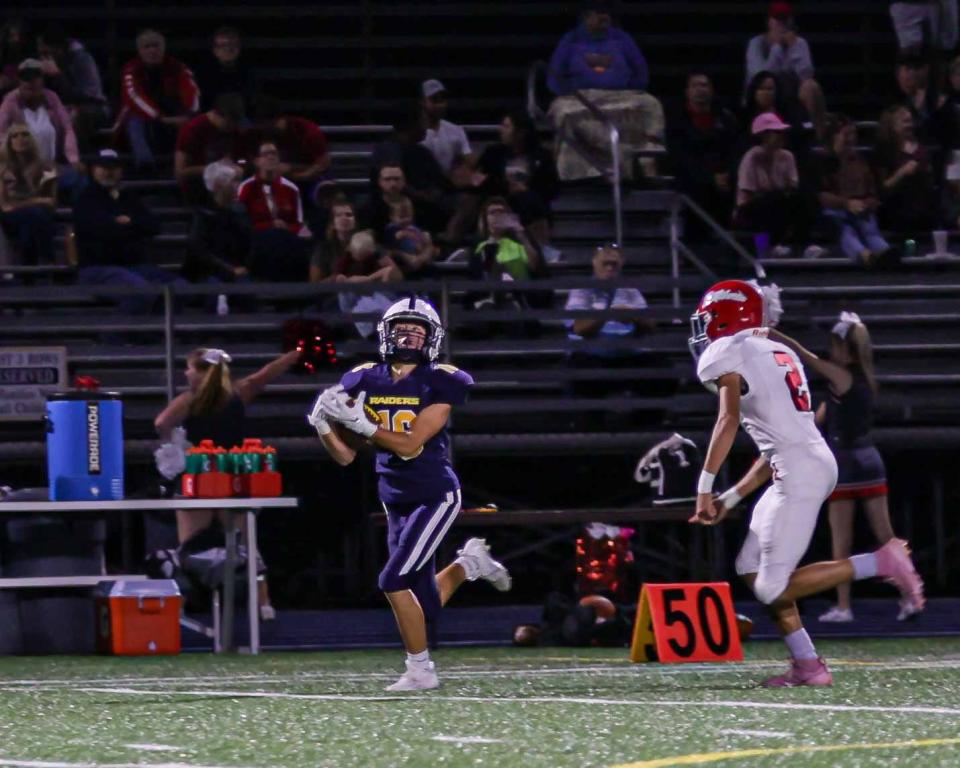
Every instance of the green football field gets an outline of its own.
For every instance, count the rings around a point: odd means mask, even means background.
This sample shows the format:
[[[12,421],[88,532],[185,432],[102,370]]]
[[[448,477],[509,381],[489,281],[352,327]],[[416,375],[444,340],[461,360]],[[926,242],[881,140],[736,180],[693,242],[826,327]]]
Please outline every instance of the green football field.
[[[401,669],[401,653],[384,651],[267,654],[259,657],[192,655],[170,658],[0,658],[0,766],[43,768],[91,766],[256,766],[262,768],[382,766],[642,766],[719,765],[730,766],[960,766],[960,639],[915,639],[911,640],[823,642],[819,648],[830,660],[837,680],[833,689],[766,690],[755,686],[759,679],[779,670],[784,652],[779,643],[747,643],[747,661],[728,665],[630,665],[623,649],[445,649],[434,654],[444,682],[439,690],[420,695],[383,693]]]

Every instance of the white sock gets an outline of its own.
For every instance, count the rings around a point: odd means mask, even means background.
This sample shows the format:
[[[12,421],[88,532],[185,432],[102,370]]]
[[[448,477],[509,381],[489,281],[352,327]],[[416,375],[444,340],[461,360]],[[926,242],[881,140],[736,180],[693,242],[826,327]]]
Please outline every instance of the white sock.
[[[799,660],[807,660],[819,658],[811,640],[805,629],[801,628],[785,636],[784,640],[793,658]]]
[[[418,669],[426,669],[428,666],[430,661],[429,650],[418,653],[407,653],[406,655],[407,661],[409,665]]]
[[[849,558],[854,570],[854,580],[861,580],[875,577],[877,574],[877,559],[875,553],[865,553],[852,556]]]
[[[479,564],[476,558],[469,555],[465,556],[461,555],[454,562],[462,567],[468,581],[473,581],[477,579],[480,573]]]

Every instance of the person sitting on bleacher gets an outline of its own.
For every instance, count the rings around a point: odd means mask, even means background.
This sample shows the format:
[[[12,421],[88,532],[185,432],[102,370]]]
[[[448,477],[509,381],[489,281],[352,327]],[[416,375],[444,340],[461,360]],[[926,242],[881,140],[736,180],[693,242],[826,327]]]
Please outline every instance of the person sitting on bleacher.
[[[354,204],[345,196],[341,195],[332,202],[324,239],[317,244],[311,257],[309,276],[310,282],[315,283],[332,279],[334,272],[334,267],[347,253],[351,238],[357,230],[357,217]]]
[[[885,110],[880,120],[874,157],[881,186],[880,220],[884,228],[907,234],[925,233],[937,224],[937,197],[931,161],[926,149],[916,135],[914,118],[906,105],[896,105]]]
[[[257,280],[302,282],[308,279],[310,240],[312,236],[304,221],[300,192],[296,185],[280,173],[280,160],[277,146],[272,142],[264,142],[259,147],[255,163],[257,173],[242,183],[238,191],[238,199],[245,208],[253,229],[253,250],[252,273]]]
[[[612,11],[614,4],[611,0],[588,0],[584,5],[582,23],[560,40],[549,62],[548,87],[557,96],[548,111],[559,136],[557,162],[560,179],[571,180],[599,176],[610,164],[610,145],[608,131],[573,94],[579,90],[610,119],[615,123],[620,133],[621,168],[625,178],[633,176],[633,159],[637,151],[663,147],[664,119],[661,103],[645,90],[648,84],[647,64],[633,37],[613,24]],[[582,148],[596,152],[595,164],[588,163],[569,145],[568,136],[575,137]],[[645,174],[650,175],[656,164],[648,160],[641,163]]]
[[[360,227],[371,230],[376,238],[382,241],[390,219],[390,206],[404,197],[409,197],[406,176],[403,168],[397,160],[385,159],[382,165],[375,166],[374,177],[369,197],[360,212]],[[419,213],[419,206],[414,202],[415,216]]]
[[[907,53],[899,55],[896,70],[896,89],[892,101],[906,106],[912,114],[916,136],[923,143],[936,143],[946,146],[953,144],[953,137],[948,134],[952,124],[949,112],[943,109],[946,100],[932,80],[929,60],[919,53]]]
[[[474,249],[470,261],[471,272],[477,277],[484,276],[508,280],[527,280],[544,275],[545,267],[540,252],[532,242],[523,227],[518,216],[504,198],[493,197],[484,202],[478,226],[480,241]]]
[[[4,232],[11,240],[24,263],[32,265],[47,265],[53,263],[53,221],[57,184],[57,175],[54,166],[42,159],[36,139],[24,123],[16,122],[9,126],[0,151],[0,222]]]
[[[738,143],[738,124],[735,116],[715,99],[713,83],[709,75],[699,70],[692,70],[687,77],[684,102],[668,122],[667,139],[671,162],[676,175],[678,188],[706,210],[712,216],[720,222],[729,221],[733,206],[734,186],[733,174]],[[694,221],[699,222],[698,217],[690,217],[688,228]]]
[[[511,208],[517,212],[524,226],[542,248],[550,243],[551,201],[559,194],[559,183],[555,162],[550,152],[542,146],[532,121],[523,111],[515,110],[505,115],[501,122],[498,142],[492,143],[485,148],[477,164],[478,171],[485,176],[481,189],[485,197],[494,196],[505,197]]]
[[[208,165],[202,178],[213,205],[195,209],[183,269],[184,276],[194,282],[240,282],[249,280],[252,260],[252,231],[246,211],[236,197],[243,171],[238,165],[225,161]]]
[[[246,149],[240,127],[244,119],[244,104],[241,96],[233,92],[220,95],[212,109],[191,119],[180,128],[174,156],[174,170],[185,199],[190,205],[204,205],[209,199],[203,177],[206,166],[221,160],[245,162]]]
[[[422,230],[415,224],[413,203],[409,198],[404,196],[390,206],[390,222],[386,229],[383,245],[384,249],[393,259],[403,273],[405,279],[412,279],[428,277],[433,273],[430,266],[433,260],[434,248],[430,233]]]
[[[45,80],[49,88],[57,93],[71,114],[81,151],[90,152],[94,147],[97,130],[106,125],[110,112],[108,103],[104,93],[99,69],[93,57],[78,40],[68,38],[64,30],[58,24],[52,24],[44,29],[37,39],[37,47]]]
[[[79,185],[83,171],[76,137],[70,115],[55,92],[45,87],[40,60],[30,58],[23,61],[18,68],[19,84],[17,89],[7,94],[0,105],[0,133],[8,131],[13,123],[25,123],[36,140],[42,162],[60,165],[60,187],[74,189]]]
[[[309,196],[311,186],[326,177],[331,164],[326,135],[315,122],[306,118],[290,115],[283,110],[279,101],[267,95],[257,96],[256,108],[257,123],[255,133],[258,142],[270,141],[276,145],[280,155],[280,173],[300,187],[303,194]]]
[[[789,248],[782,243],[789,239],[803,239],[806,222],[806,208],[798,191],[799,179],[795,157],[784,145],[786,132],[791,128],[774,113],[768,112],[758,116],[752,123],[751,134],[758,143],[743,156],[738,171],[736,199],[737,206],[733,217],[734,227],[768,234],[770,243],[774,246],[772,255],[780,257],[789,255]]]
[[[122,72],[122,121],[138,168],[156,165],[156,155],[173,150],[179,128],[193,115],[199,112],[200,93],[190,69],[177,59],[167,54],[163,35],[151,28],[141,32],[136,39],[138,56],[124,64]]]
[[[360,314],[381,314],[397,300],[398,296],[378,290],[371,293],[358,294],[345,289],[352,284],[388,284],[403,280],[403,274],[392,258],[380,249],[369,231],[360,231],[352,235],[346,252],[334,266],[332,281],[344,285],[344,289],[337,293],[338,304],[342,312]],[[376,323],[369,320],[362,320],[355,323],[358,333],[366,339],[375,331]]]
[[[73,217],[78,255],[78,283],[90,285],[117,285],[140,287],[156,283],[186,285],[186,281],[174,273],[148,262],[148,242],[160,231],[159,222],[132,189],[119,186],[123,173],[119,157],[113,149],[103,149],[90,162],[91,181],[79,194],[73,208]],[[118,305],[126,314],[142,314],[150,312],[157,297],[152,295],[132,295],[119,298]]]
[[[768,13],[766,32],[752,38],[747,46],[745,88],[749,85],[756,74],[762,71],[772,72],[777,78],[778,84],[790,100],[795,100],[802,104],[810,118],[817,135],[822,136],[825,123],[825,101],[822,88],[814,77],[814,68],[809,46],[804,38],[797,34],[795,21],[791,4],[787,2],[771,2]]]
[[[210,56],[197,67],[196,79],[201,91],[201,101],[204,111],[213,108],[220,96],[227,93],[238,93],[243,99],[245,104],[252,105],[257,97],[257,87],[255,70],[242,58],[242,42],[239,30],[233,27],[224,26],[217,29],[212,36],[212,44]]]
[[[879,203],[876,180],[868,161],[856,150],[857,136],[856,124],[847,116],[835,115],[828,118],[825,139],[827,150],[813,155],[815,180],[813,186],[817,192],[823,215],[835,223],[840,244],[845,255],[856,262],[871,268],[891,248],[880,232],[875,213]]]

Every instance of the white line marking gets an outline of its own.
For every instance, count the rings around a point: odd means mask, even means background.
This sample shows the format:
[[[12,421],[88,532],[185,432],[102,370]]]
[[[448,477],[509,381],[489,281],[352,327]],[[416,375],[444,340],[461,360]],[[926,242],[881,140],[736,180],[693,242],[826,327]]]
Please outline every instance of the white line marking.
[[[214,675],[198,676],[69,678],[55,679],[0,679],[0,685],[34,687],[90,684],[155,685],[222,685],[226,682],[245,684],[291,684],[328,680],[359,681],[371,679],[395,679],[395,673],[368,672],[335,672],[319,671],[282,675],[259,674],[253,675]],[[479,669],[467,667],[444,667],[442,671],[444,678],[453,679],[477,677],[532,677],[569,674],[636,675],[674,676],[692,674],[721,674],[782,667],[784,662],[775,660],[763,661],[751,661],[723,664],[686,664],[668,667],[656,665],[601,665],[562,667]],[[884,663],[867,661],[846,665],[844,659],[836,662],[847,673],[854,671],[946,669],[960,668],[960,661],[928,661]]]
[[[736,729],[723,729],[718,732],[725,735],[738,735],[764,738],[768,737],[777,738],[783,738],[794,737],[793,733],[778,731],[758,730]]]
[[[763,701],[733,701],[721,700],[683,701],[648,699],[613,699],[585,697],[552,697],[548,696],[512,697],[448,696],[427,694],[412,696],[359,695],[347,694],[304,694],[259,691],[185,690],[170,691],[121,688],[77,688],[78,692],[150,696],[193,696],[197,697],[275,699],[314,701],[401,701],[463,702],[487,704],[519,703],[580,704],[592,706],[647,706],[769,709],[833,712],[868,712],[951,715],[960,717],[960,709],[943,707],[913,706],[842,705],[790,703]]]
[[[156,744],[124,744],[125,748],[139,751],[150,752],[178,751],[180,747],[168,745]]]
[[[433,741],[463,744],[480,744],[503,743],[503,739],[490,738],[478,736],[453,736],[439,735],[431,737]]]

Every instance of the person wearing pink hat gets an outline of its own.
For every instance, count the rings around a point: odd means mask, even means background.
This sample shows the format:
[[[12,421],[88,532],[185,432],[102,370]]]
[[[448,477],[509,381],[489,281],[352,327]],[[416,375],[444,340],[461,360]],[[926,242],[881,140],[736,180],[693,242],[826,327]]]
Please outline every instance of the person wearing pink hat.
[[[790,127],[775,112],[764,112],[754,118],[751,127],[751,134],[757,145],[748,151],[741,160],[738,172],[735,210],[733,220],[735,228],[768,233],[775,255],[785,255],[790,249],[779,246],[786,240],[795,238],[802,231],[806,216],[806,208],[798,191],[799,181],[797,167],[793,153],[785,148],[785,136]]]

